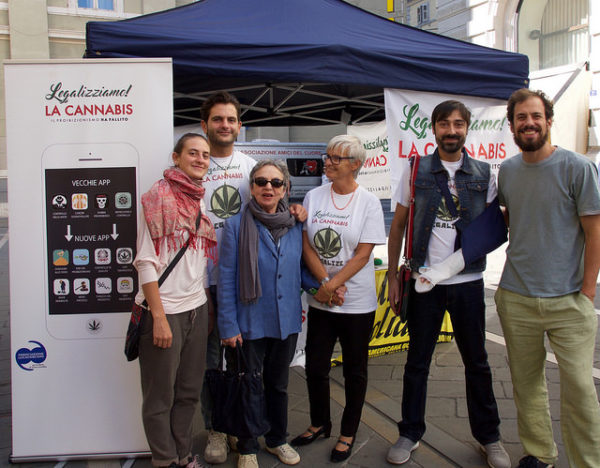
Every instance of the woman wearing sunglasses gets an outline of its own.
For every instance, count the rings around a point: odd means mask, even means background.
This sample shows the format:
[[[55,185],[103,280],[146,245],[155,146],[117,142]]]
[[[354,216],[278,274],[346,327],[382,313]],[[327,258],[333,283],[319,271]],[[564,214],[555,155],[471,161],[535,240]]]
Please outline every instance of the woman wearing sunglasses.
[[[328,143],[327,154],[323,155],[326,176],[332,182],[309,191],[303,203],[309,215],[303,231],[303,254],[305,262],[313,275],[321,283],[318,292],[308,299],[309,303],[306,351],[306,370],[311,424],[307,431],[295,438],[291,443],[298,446],[310,444],[321,435],[329,437],[332,426],[330,414],[329,374],[334,344],[339,337],[342,350],[346,404],[343,413],[339,438],[331,453],[331,462],[342,462],[350,456],[359,424],[367,386],[368,345],[372,330],[377,304],[374,266],[372,250],[375,244],[385,244],[386,239],[382,209],[379,200],[355,181],[367,154],[358,137],[339,134]],[[342,305],[334,304],[335,291],[344,285],[347,289]]]
[[[270,425],[270,431],[265,434],[266,449],[285,464],[292,465],[299,463],[301,457],[287,443],[287,390],[290,364],[294,355],[298,333],[301,329],[302,309],[300,295],[301,281],[302,225],[291,216],[285,195],[289,184],[289,174],[286,164],[280,161],[260,160],[250,172],[250,189],[252,197],[241,213],[227,220],[224,226],[220,248],[218,291],[218,326],[222,341],[228,348],[226,354],[228,365],[233,365],[237,354],[231,349],[240,346],[249,372],[262,371],[267,411],[266,417]],[[237,467],[258,468],[256,454],[260,448],[257,440],[240,438],[237,445],[240,455]],[[307,287],[319,287],[315,279]]]

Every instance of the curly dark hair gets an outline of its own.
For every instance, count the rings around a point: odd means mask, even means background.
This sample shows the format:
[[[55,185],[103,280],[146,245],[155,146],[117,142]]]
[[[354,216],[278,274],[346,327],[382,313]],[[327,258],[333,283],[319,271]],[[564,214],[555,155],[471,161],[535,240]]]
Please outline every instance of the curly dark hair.
[[[206,122],[210,116],[210,112],[214,105],[219,104],[232,104],[235,106],[238,120],[240,120],[241,108],[240,104],[237,98],[231,94],[225,91],[220,91],[211,95],[206,99],[202,105],[201,110],[201,119]]]
[[[546,121],[552,119],[554,114],[553,109],[553,101],[543,92],[539,90],[531,90],[527,88],[522,88],[512,93],[507,104],[507,117],[510,123],[514,124],[514,111],[516,104],[521,103],[532,97],[536,97],[540,99],[544,105]]]

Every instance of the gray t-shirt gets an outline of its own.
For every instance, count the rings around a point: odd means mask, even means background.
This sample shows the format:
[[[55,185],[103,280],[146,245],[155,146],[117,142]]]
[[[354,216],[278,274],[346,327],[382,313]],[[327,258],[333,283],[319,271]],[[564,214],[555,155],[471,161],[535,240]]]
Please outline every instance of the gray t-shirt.
[[[581,288],[583,277],[584,234],[578,217],[600,214],[600,198],[597,169],[593,163],[582,155],[557,147],[547,159],[537,163],[525,163],[521,153],[503,162],[500,168],[498,178],[499,202],[509,211],[509,243],[506,262],[500,283],[503,288],[529,297],[556,297],[577,291]]]

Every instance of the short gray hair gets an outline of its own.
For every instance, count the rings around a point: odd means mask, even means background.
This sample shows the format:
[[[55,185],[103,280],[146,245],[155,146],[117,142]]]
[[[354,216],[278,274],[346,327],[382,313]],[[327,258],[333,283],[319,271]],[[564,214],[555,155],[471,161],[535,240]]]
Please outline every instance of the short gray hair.
[[[332,138],[329,142],[326,150],[328,154],[334,150],[339,150],[346,156],[351,157],[359,161],[360,165],[353,175],[355,180],[360,170],[366,159],[366,151],[360,139],[354,135],[338,135]]]
[[[257,171],[266,166],[272,166],[279,170],[283,174],[284,186],[287,191],[289,187],[290,175],[287,166],[286,162],[281,160],[269,159],[260,159],[252,169],[249,176],[251,185],[254,181],[254,176]]]

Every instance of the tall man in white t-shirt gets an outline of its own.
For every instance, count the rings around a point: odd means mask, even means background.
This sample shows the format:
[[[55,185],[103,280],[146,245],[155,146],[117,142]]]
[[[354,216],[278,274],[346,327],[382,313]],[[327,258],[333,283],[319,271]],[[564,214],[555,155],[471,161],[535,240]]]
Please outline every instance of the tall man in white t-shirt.
[[[500,441],[498,410],[492,388],[492,377],[485,348],[485,311],[483,273],[486,263],[485,258],[466,265],[460,273],[438,283],[429,292],[417,293],[414,288],[416,277],[412,279],[407,319],[410,341],[403,382],[402,419],[398,424],[399,440],[388,450],[387,461],[394,464],[402,464],[408,461],[413,450],[417,448],[425,430],[426,391],[430,364],[445,311],[450,312],[455,337],[465,368],[467,406],[472,434],[481,445],[490,468],[510,468],[510,459]],[[432,114],[432,129],[438,146],[434,153],[420,159],[415,186],[415,196],[411,268],[416,276],[419,269],[440,263],[456,250],[457,229],[461,229],[477,217],[496,196],[496,186],[489,164],[470,158],[464,148],[471,117],[470,111],[460,101],[446,101],[437,105]],[[391,227],[388,246],[389,266],[388,276],[390,304],[395,307],[399,295],[397,273],[399,256],[410,204],[410,173],[399,186],[392,198],[397,204]]]
[[[234,144],[237,138],[242,124],[240,118],[241,111],[239,100],[227,92],[218,92],[208,97],[203,104],[201,112],[202,128],[208,139],[211,153],[209,169],[203,183],[205,190],[204,200],[208,211],[207,215],[214,225],[219,245],[225,220],[239,213],[243,206],[250,198],[249,173],[257,162],[243,153],[234,149]],[[201,406],[206,428],[209,432],[204,455],[205,461],[214,465],[226,462],[229,447],[226,435],[212,430],[211,416],[212,412],[212,401],[206,386],[202,391]],[[220,339],[214,316],[212,330],[208,338],[207,361],[207,369],[219,367]],[[215,311],[218,315],[216,298],[217,276],[217,267],[210,262],[208,266],[210,289]]]

